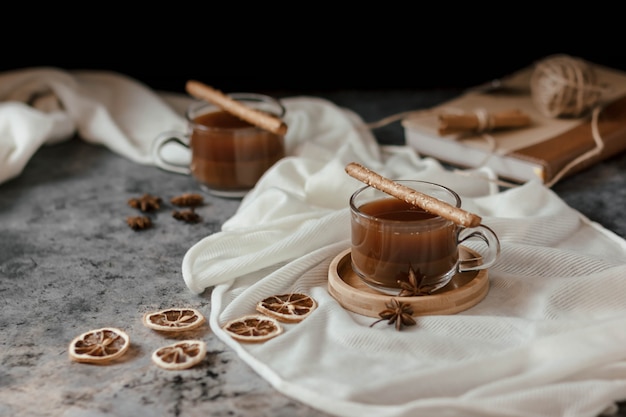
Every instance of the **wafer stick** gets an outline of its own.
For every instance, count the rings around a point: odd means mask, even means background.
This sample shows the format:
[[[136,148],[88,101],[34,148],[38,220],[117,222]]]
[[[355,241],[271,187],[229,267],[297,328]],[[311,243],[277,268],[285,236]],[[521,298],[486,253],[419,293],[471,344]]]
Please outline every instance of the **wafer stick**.
[[[375,172],[370,170],[354,162],[350,162],[345,169],[348,174],[370,186],[409,203],[433,214],[436,214],[457,224],[466,227],[474,227],[479,225],[482,221],[481,217],[449,204],[443,201],[412,189],[403,185],[386,178]]]
[[[279,135],[284,135],[287,130],[287,125],[279,118],[270,114],[251,108],[229,97],[220,91],[198,81],[191,80],[186,83],[186,91],[194,97],[208,101],[228,112],[250,123],[263,129]]]

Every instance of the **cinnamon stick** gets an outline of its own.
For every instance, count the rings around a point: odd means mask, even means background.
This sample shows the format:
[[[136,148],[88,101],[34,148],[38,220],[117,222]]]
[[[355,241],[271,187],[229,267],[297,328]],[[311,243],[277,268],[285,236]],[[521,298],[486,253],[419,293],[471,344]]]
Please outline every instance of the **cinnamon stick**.
[[[442,217],[464,227],[475,227],[479,225],[482,220],[480,216],[466,211],[443,201],[420,192],[386,178],[375,172],[370,170],[355,162],[350,162],[345,169],[348,174],[370,186],[409,203],[431,213]]]
[[[220,91],[212,87],[195,80],[191,80],[186,83],[186,91],[191,95],[199,99],[203,99],[212,103],[224,110],[254,125],[263,129],[279,135],[284,135],[287,130],[287,125],[279,118],[270,114],[251,108],[229,97]]]
[[[440,123],[439,132],[440,135],[446,135],[454,133],[469,132],[482,132],[505,128],[517,128],[527,126],[531,123],[530,117],[521,111],[517,110],[510,110],[494,113],[488,113],[484,111],[478,110],[471,113],[456,114],[450,113],[439,114],[439,119]]]

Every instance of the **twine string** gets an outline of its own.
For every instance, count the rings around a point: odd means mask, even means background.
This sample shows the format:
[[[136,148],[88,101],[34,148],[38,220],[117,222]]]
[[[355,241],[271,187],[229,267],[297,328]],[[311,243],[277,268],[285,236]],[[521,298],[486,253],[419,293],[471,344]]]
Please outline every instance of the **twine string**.
[[[483,108],[478,108],[474,110],[474,114],[477,118],[478,122],[477,132],[481,133],[487,131],[492,130],[493,126],[493,122],[492,118],[487,111]]]
[[[591,128],[592,136],[594,140],[595,147],[592,149],[582,154],[565,165],[550,181],[546,183],[546,186],[551,187],[555,184],[566,174],[572,169],[578,165],[600,154],[603,150],[605,146],[599,131],[598,123],[599,115],[601,111],[601,106],[597,106],[592,110]]]
[[[535,106],[540,113],[547,117],[579,117],[591,109],[597,104],[606,88],[598,84],[593,67],[583,60],[565,55],[555,55],[538,62],[535,67],[530,82],[531,93]]]

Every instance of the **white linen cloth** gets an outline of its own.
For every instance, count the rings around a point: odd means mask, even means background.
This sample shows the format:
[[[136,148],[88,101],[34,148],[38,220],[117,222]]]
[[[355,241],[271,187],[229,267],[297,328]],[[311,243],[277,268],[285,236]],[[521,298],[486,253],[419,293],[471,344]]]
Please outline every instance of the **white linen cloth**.
[[[121,74],[105,71],[66,71],[55,68],[42,67],[11,71],[0,73],[0,183],[15,177],[21,173],[32,156],[42,145],[55,143],[72,138],[76,133],[87,142],[105,145],[113,151],[137,163],[153,164],[150,149],[153,139],[163,131],[185,129],[185,120],[177,110],[181,99],[171,94],[158,94],[139,82]]]
[[[224,224],[221,232],[204,238],[190,248],[183,260],[183,276],[190,290],[199,293],[212,286],[210,324],[213,331],[276,389],[309,405],[333,415],[352,417],[391,417],[425,415],[430,417],[513,416],[597,416],[614,401],[626,399],[626,244],[621,238],[585,218],[538,181],[499,193],[485,181],[444,171],[434,160],[418,158],[406,147],[380,148],[357,116],[319,99],[293,98],[285,100],[292,156],[276,163],[243,200],[237,213]],[[382,322],[370,328],[375,319],[346,311],[327,291],[328,268],[333,258],[349,246],[349,212],[346,204],[351,193],[363,184],[345,174],[345,165],[354,160],[388,177],[431,180],[452,187],[463,197],[463,207],[482,216],[484,224],[491,226],[501,238],[502,255],[489,273],[490,290],[483,302],[459,314],[418,317],[416,325],[398,331]],[[229,320],[255,312],[256,303],[269,295],[301,291],[315,298],[320,306],[301,323],[285,325],[285,333],[261,344],[242,344],[229,337],[220,327]]]
[[[209,322],[214,333],[280,392],[331,415],[392,417],[407,416],[596,416],[616,401],[626,399],[626,242],[565,204],[549,189],[535,181],[501,193],[487,181],[446,171],[434,160],[420,158],[406,147],[379,147],[359,116],[322,99],[311,97],[285,98],[288,156],[270,169],[219,232],[192,245],[182,261],[182,276],[190,290],[198,294],[212,287]],[[499,234],[502,245],[502,256],[489,272],[490,289],[484,301],[456,315],[419,317],[416,325],[398,331],[382,322],[370,328],[375,319],[344,310],[327,292],[327,268],[334,257],[349,246],[348,196],[362,184],[344,173],[347,162],[360,163],[388,177],[432,180],[452,187],[463,197],[463,207],[476,213]],[[38,147],[72,137],[76,132],[85,140],[104,145],[138,163],[151,164],[149,146],[159,132],[184,126],[180,111],[188,100],[154,93],[140,83],[121,75],[103,72],[65,72],[48,68],[0,74],[0,183],[18,175]],[[269,295],[293,291],[306,292],[318,301],[319,307],[301,323],[285,325],[285,333],[262,344],[239,344],[220,328],[227,320],[254,312],[255,302]]]

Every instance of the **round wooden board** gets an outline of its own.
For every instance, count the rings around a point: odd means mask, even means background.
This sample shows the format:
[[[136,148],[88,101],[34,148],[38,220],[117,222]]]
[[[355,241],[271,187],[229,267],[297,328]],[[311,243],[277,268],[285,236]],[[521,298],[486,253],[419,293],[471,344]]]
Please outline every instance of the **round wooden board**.
[[[489,287],[488,270],[457,273],[446,286],[427,296],[405,297],[394,297],[411,305],[414,311],[414,316],[427,315],[439,315],[454,314],[467,309],[479,303],[487,294]],[[366,284],[356,275],[351,266],[350,249],[346,249],[335,257],[329,267],[329,275],[328,289],[330,294],[347,310],[370,317],[379,317],[379,313],[387,308],[385,304],[391,301],[394,296],[377,291]],[[479,257],[477,253],[465,247],[461,247],[461,254],[462,258]]]

